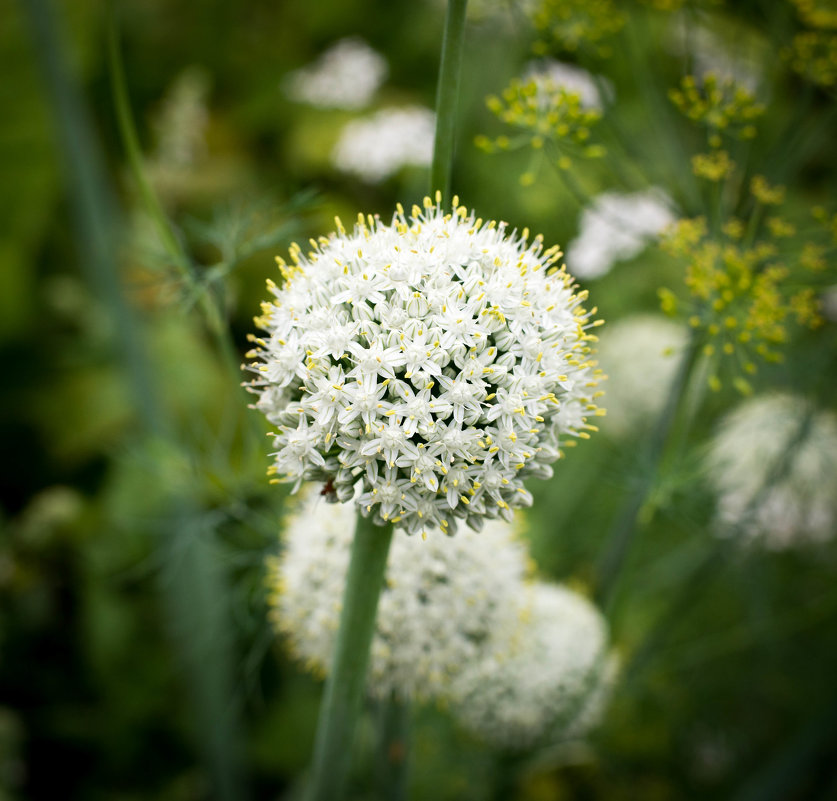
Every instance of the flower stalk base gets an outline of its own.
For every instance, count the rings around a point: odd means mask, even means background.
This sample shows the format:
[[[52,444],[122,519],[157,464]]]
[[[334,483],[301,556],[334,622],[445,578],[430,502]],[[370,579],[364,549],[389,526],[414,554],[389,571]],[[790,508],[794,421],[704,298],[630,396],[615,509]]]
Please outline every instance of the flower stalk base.
[[[341,797],[350,763],[354,731],[360,712],[371,642],[392,534],[392,525],[380,526],[358,514],[333,662],[327,680],[319,716],[312,768],[312,778],[307,801],[335,801]]]

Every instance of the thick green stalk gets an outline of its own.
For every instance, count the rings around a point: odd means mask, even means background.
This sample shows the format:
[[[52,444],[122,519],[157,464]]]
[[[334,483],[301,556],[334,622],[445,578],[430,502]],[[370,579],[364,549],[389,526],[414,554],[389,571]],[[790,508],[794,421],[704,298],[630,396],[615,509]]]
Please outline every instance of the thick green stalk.
[[[407,787],[407,766],[409,749],[410,705],[400,700],[394,695],[378,704],[376,769],[378,789],[378,797],[383,801],[406,801],[408,796]]]
[[[436,101],[436,125],[434,151],[431,173],[431,194],[437,191],[441,191],[443,204],[448,205],[451,199],[451,176],[455,138],[455,123],[460,89],[461,67],[464,39],[465,16],[467,0],[449,0],[447,10]]]
[[[634,491],[626,500],[622,507],[610,534],[604,555],[599,566],[595,597],[606,607],[612,599],[619,574],[627,556],[636,531],[639,514],[654,483],[662,454],[677,415],[679,407],[699,352],[698,341],[693,339],[682,357],[676,376],[672,382],[666,402],[649,440],[643,459],[644,472]]]
[[[351,760],[353,735],[360,712],[379,596],[381,592],[392,533],[392,526],[377,526],[370,519],[358,514],[335,649],[320,709],[308,797],[309,801],[337,801],[342,795]]]

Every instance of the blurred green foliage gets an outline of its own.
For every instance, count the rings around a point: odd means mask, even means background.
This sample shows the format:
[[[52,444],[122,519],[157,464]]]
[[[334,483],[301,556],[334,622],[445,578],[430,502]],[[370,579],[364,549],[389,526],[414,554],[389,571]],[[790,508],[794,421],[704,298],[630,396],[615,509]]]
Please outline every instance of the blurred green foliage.
[[[117,4],[128,89],[149,176],[195,276],[186,282],[160,241],[129,173],[111,97],[105,3],[78,0],[54,4],[73,70],[94,119],[100,152],[118,197],[121,245],[113,263],[137,312],[169,436],[145,430],[124,366],[123,327],[88,277],[72,220],[72,191],[59,155],[54,118],[21,4],[5,8],[0,23],[0,98],[5,111],[0,128],[0,350],[7,373],[0,398],[0,441],[4,443],[0,552],[0,799],[188,801],[212,797],[297,798],[311,749],[320,686],[288,661],[266,625],[262,558],[276,549],[284,491],[268,485],[266,427],[251,411],[197,302],[206,292],[216,300],[239,359],[277,252],[331,229],[333,214],[390,213],[396,202],[412,203],[426,192],[427,171],[410,168],[374,186],[340,175],[327,158],[342,126],[355,113],[310,108],[287,99],[281,79],[345,35],[360,35],[389,61],[389,76],[373,104],[433,103],[443,17],[442,3],[349,2],[125,0]],[[812,553],[743,551],[711,536],[712,499],[700,480],[699,454],[719,415],[738,399],[733,387],[708,394],[688,427],[681,419],[641,513],[640,533],[620,577],[609,615],[624,674],[605,722],[589,747],[512,767],[455,729],[443,710],[415,709],[410,796],[417,799],[816,799],[837,796],[837,639],[837,552],[833,543]],[[755,141],[729,145],[735,162],[758,164],[769,181],[787,183],[792,211],[831,201],[837,168],[833,90],[806,81],[773,55],[806,27],[784,0],[624,4],[623,29],[601,33],[610,46],[559,54],[608,77],[619,105],[597,127],[612,159],[584,162],[570,183],[537,152],[482,153],[474,137],[503,133],[484,101],[520,74],[538,37],[517,5],[481,3],[468,27],[453,189],[481,214],[544,233],[547,242],[567,242],[578,232],[579,196],[654,183],[665,187],[686,217],[701,214],[707,191],[692,174],[690,156],[704,146],[704,133],[679,116],[665,96],[690,69],[690,56],[667,45],[675,6],[687,33],[711,19],[742,50],[757,54],[771,89]],[[647,430],[625,441],[600,434],[572,451],[551,482],[531,485],[537,501],[527,520],[533,555],[542,574],[590,588],[622,499],[652,467],[641,460]],[[833,321],[824,330],[791,334],[784,362],[761,367],[753,389],[780,387],[812,395],[833,409],[837,347]],[[606,321],[658,308],[657,289],[682,277],[665,253],[649,250],[591,285],[591,295]],[[160,131],[180,80],[198,74],[198,147],[184,165],[165,163]],[[226,797],[216,784],[212,763],[225,750],[237,751],[248,778]],[[372,798],[367,780],[372,734],[359,735],[354,798]],[[213,740],[217,718],[226,717],[235,742]],[[213,671],[214,654],[232,673],[203,681]]]

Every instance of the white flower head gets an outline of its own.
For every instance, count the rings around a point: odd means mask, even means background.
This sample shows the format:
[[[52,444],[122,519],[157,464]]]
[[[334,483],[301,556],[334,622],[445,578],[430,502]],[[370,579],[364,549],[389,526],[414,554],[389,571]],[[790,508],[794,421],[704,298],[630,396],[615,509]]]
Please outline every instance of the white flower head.
[[[545,96],[552,97],[558,89],[562,89],[569,93],[579,95],[582,108],[593,109],[602,109],[603,100],[611,100],[613,92],[612,87],[609,83],[600,84],[605,88],[604,99],[599,85],[592,74],[580,67],[551,59],[543,59],[529,63],[523,75],[523,83],[534,81],[538,90],[544,92]]]
[[[367,106],[387,75],[388,67],[384,58],[356,36],[339,41],[321,55],[315,63],[295,71],[286,76],[284,84],[287,95],[295,101],[318,107],[354,110]]]
[[[192,66],[178,75],[166,94],[155,121],[158,142],[153,161],[162,170],[182,169],[195,166],[207,152],[206,134],[209,121],[207,104],[210,85],[209,77],[201,68]]]
[[[608,650],[608,627],[600,612],[585,598],[563,586],[538,582],[530,587],[527,616],[515,640],[515,647],[509,653],[507,642],[502,641],[499,649],[482,660],[469,665],[456,679],[451,690],[452,709],[463,727],[495,746],[510,751],[526,750],[584,736],[598,723],[603,715],[616,674],[616,659]]]
[[[430,110],[416,105],[396,108],[385,108],[366,118],[351,121],[343,129],[332,153],[332,163],[340,171],[356,175],[369,183],[377,183],[406,166],[423,167],[431,164],[435,131],[435,114]]]
[[[688,332],[685,327],[661,315],[641,314],[628,317],[610,324],[603,330],[598,347],[599,364],[608,377],[605,404],[607,415],[603,420],[602,426],[605,431],[615,436],[624,436],[636,433],[660,412],[688,340]]]
[[[528,566],[526,547],[508,523],[493,520],[479,533],[466,531],[451,539],[435,530],[425,539],[397,532],[391,544],[371,649],[367,684],[370,695],[386,698],[393,691],[405,700],[437,698],[445,692],[452,678],[466,665],[480,658],[491,645],[494,631],[509,631]],[[329,504],[311,492],[284,529],[282,555],[272,562],[270,572],[272,619],[295,655],[318,673],[324,673],[330,664],[339,622],[340,610],[353,537],[355,512],[353,504]]]
[[[513,507],[531,505],[532,497],[522,484],[527,476],[550,477],[562,436],[588,437],[586,418],[597,413],[595,389],[600,372],[590,358],[595,322],[570,277],[556,264],[562,253],[555,247],[544,250],[541,238],[508,231],[505,223],[484,222],[454,201],[453,213],[446,213],[428,198],[408,216],[400,206],[389,224],[369,215],[347,233],[338,219],[338,233],[320,239],[307,256],[293,245],[290,266],[279,260],[286,281],[282,287],[268,282],[273,298],[256,322],[266,333],[254,340],[251,391],[260,397],[255,405],[276,425],[273,472],[284,482],[327,481],[332,499],[351,500],[379,524],[394,523],[412,533],[438,527],[452,534],[459,519],[478,529],[485,518],[512,517]]]
[[[729,20],[708,15],[695,15],[691,8],[688,13],[679,13],[672,15],[669,33],[669,49],[677,55],[690,58],[693,62],[692,73],[701,78],[710,73],[725,81],[732,81],[754,94],[764,80],[764,63],[769,51],[767,43],[754,27],[741,24],[729,25]]]
[[[650,189],[645,191],[627,194],[608,192],[597,197],[592,206],[583,211],[579,234],[569,245],[566,259],[567,269],[576,277],[586,279],[596,278],[607,274],[616,262],[634,258],[674,220],[671,201],[660,190]]]
[[[803,398],[787,394],[773,394],[754,398],[743,403],[723,419],[710,445],[706,462],[709,478],[718,495],[718,514],[722,525],[736,527],[743,535],[761,541],[767,548],[779,550],[797,544],[822,542],[833,538],[837,524],[837,416],[828,411],[817,411]]]

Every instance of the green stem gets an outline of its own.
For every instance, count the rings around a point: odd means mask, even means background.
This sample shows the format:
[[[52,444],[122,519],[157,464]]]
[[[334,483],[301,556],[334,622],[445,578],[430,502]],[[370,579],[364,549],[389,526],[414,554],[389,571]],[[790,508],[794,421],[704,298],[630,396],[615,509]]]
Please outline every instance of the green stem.
[[[161,403],[159,382],[146,349],[139,319],[126,299],[118,269],[117,234],[120,210],[107,174],[87,106],[68,63],[65,43],[50,0],[22,0],[21,5],[29,19],[35,52],[39,58],[52,111],[78,236],[80,261],[92,287],[100,295],[111,318],[122,352],[114,357],[126,370],[133,404],[149,439],[177,443],[178,430]],[[235,660],[229,622],[223,603],[228,596],[225,570],[195,529],[200,526],[200,511],[190,498],[171,496],[171,518],[155,544],[161,561],[169,570],[161,582],[167,603],[167,621],[177,627],[176,638],[192,692],[193,713],[199,720],[199,740],[215,798],[221,801],[238,801],[246,796],[238,746],[242,739],[238,709],[230,701],[234,691]]]
[[[154,224],[161,242],[186,285],[198,295],[198,303],[207,325],[215,340],[223,361],[236,383],[240,381],[239,359],[231,339],[217,300],[208,288],[201,287],[192,262],[175,232],[162,205],[146,175],[134,118],[131,110],[120,46],[115,10],[111,6],[108,34],[109,67],[111,76],[112,94],[119,129],[131,174],[138,188],[146,209]]]
[[[431,172],[431,195],[436,191],[441,191],[443,204],[448,205],[451,199],[450,185],[455,137],[455,125],[460,86],[461,67],[464,39],[465,16],[467,0],[449,0],[446,17],[436,101],[436,125],[434,151]]]
[[[108,31],[108,50],[113,100],[119,129],[131,174],[138,188],[147,211],[151,217],[163,246],[186,282],[191,286],[196,280],[191,262],[186,255],[171,226],[159,200],[145,174],[142,153],[139,143],[132,111],[130,106],[119,42],[115,11],[111,7]]]
[[[699,348],[697,340],[692,340],[682,357],[676,376],[672,382],[666,402],[653,430],[643,457],[643,471],[634,491],[625,501],[608,538],[607,548],[599,565],[596,598],[602,605],[607,606],[611,603],[619,574],[627,556],[636,532],[639,515],[656,478],[660,461],[681,404],[682,398],[698,356]]]
[[[377,769],[378,797],[384,801],[406,801],[408,796],[407,787],[410,716],[410,704],[401,701],[394,695],[380,703],[378,709],[378,728]]]
[[[312,768],[312,778],[308,796],[309,801],[337,801],[342,795],[351,760],[351,746],[356,723],[360,713],[370,648],[374,630],[378,600],[382,587],[389,548],[392,536],[392,525],[378,527],[369,519],[358,514],[335,650],[320,709]]]

